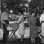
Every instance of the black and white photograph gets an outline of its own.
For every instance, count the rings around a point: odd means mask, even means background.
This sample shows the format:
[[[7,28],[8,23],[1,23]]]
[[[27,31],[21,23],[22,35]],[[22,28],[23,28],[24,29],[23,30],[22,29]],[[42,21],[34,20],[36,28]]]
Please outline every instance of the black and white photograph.
[[[43,43],[44,44],[44,0],[0,0],[0,44],[42,44]]]

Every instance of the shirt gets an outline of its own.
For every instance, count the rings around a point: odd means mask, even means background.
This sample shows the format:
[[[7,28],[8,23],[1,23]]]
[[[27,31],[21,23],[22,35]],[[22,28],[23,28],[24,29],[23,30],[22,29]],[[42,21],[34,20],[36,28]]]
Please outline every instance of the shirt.
[[[44,36],[44,14],[41,14],[40,18],[41,28],[41,35]]]
[[[43,22],[44,20],[44,14],[41,14],[40,19],[40,24],[42,20]]]
[[[9,16],[9,14],[4,11],[1,15],[1,20],[8,20]]]

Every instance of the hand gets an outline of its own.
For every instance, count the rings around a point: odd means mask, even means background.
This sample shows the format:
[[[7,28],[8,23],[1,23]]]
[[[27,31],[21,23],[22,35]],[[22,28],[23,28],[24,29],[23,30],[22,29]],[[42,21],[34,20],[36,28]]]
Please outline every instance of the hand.
[[[0,22],[4,24],[6,23],[4,22]]]
[[[1,23],[4,23],[5,25],[5,23],[2,19]]]

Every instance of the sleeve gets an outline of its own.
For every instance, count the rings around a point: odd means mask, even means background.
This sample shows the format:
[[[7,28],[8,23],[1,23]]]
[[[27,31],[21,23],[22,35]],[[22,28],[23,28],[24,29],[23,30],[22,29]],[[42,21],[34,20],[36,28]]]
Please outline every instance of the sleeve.
[[[3,18],[3,14],[1,14],[1,22],[4,23]]]
[[[3,14],[1,14],[1,22],[3,19]]]
[[[23,17],[21,16],[20,16],[18,21],[19,25],[22,21]]]
[[[1,15],[1,21],[2,19],[2,13]]]
[[[40,18],[40,24],[41,22],[42,20],[43,22],[43,17],[41,15]]]
[[[20,16],[18,22],[22,21],[21,20],[21,17]]]

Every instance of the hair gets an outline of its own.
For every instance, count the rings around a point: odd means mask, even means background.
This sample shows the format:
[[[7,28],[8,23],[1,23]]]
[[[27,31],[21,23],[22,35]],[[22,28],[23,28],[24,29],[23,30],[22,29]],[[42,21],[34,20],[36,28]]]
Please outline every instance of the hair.
[[[44,7],[41,9],[44,10]]]
[[[38,14],[34,11],[32,11],[31,14],[35,13],[34,17],[38,16],[36,15]]]
[[[5,10],[9,8],[7,7],[5,8],[3,9]]]
[[[31,15],[33,13],[35,13],[35,11],[31,11]]]

